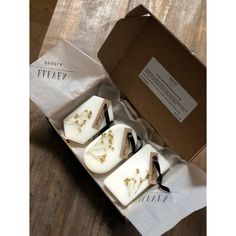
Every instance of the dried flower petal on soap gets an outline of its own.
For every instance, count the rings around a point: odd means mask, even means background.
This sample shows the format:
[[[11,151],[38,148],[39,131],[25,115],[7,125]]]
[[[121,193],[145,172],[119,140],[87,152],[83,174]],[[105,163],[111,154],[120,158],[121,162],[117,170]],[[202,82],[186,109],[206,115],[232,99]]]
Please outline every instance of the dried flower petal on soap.
[[[140,187],[145,180],[148,180],[148,171],[143,172],[143,174],[141,174],[139,169],[137,168],[135,171],[134,177],[132,178],[125,178],[124,180],[124,184],[125,184],[127,188],[128,194],[129,197],[133,197],[138,191]]]
[[[86,110],[80,113],[77,113],[73,116],[75,117],[70,118],[69,120],[65,121],[66,124],[77,125],[79,132],[83,131],[82,130],[82,128],[91,117],[92,113],[92,111],[87,109]]]
[[[88,151],[89,154],[94,157],[94,158],[102,163],[106,161],[107,153],[114,150],[113,143],[113,136],[111,131],[110,131],[103,133],[100,138],[98,142],[91,148]]]

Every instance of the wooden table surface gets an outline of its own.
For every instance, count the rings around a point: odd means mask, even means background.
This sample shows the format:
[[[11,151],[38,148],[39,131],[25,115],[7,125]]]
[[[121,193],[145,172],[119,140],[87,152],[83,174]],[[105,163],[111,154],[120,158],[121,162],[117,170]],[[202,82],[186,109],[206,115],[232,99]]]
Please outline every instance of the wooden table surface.
[[[44,116],[31,101],[30,152],[30,193],[31,199],[30,203],[31,225],[30,230],[32,236],[61,236],[93,236],[98,235],[103,236],[112,235],[139,235],[132,225],[124,220],[99,188],[90,177],[46,120]],[[67,39],[93,58],[97,60],[96,54],[117,20],[121,18],[130,10],[141,3],[154,13],[157,18],[171,31],[205,64],[206,58],[206,5],[205,0],[149,0],[144,1],[130,0],[58,0],[40,53],[41,55],[54,46],[59,38]],[[206,208],[190,215],[164,235],[169,236],[177,236],[181,235],[196,236],[206,235]],[[205,171],[205,150],[193,161]]]

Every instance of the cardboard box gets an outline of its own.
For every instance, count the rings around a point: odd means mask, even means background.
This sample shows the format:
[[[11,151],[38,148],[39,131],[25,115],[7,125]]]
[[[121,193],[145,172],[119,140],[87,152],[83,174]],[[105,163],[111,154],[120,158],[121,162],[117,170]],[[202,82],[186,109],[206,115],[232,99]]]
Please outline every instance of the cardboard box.
[[[206,70],[203,64],[188,51],[184,45],[180,42],[146,9],[140,5],[127,14],[125,18],[118,21],[99,51],[98,56],[111,78],[121,91],[127,108],[139,113],[154,130],[153,134],[157,132],[165,144],[185,160],[189,161],[205,146],[206,140],[205,136],[206,128]],[[170,229],[183,218],[192,212],[205,206],[205,173],[193,166],[189,166],[180,162],[176,162],[172,169],[165,175],[164,180],[173,192],[169,195],[163,195],[156,187],[149,190],[126,208],[122,207],[104,186],[103,181],[111,172],[101,176],[91,173],[86,167],[83,160],[84,147],[68,142],[65,138],[62,123],[64,118],[93,94],[98,94],[100,82],[104,80],[101,66],[68,42],[59,41],[57,46],[31,65],[31,98],[45,114],[51,124],[87,171],[122,215],[130,221],[139,231],[143,235],[159,235]],[[56,61],[55,66],[46,67],[45,61]],[[167,151],[166,155],[173,159],[173,153]],[[63,76],[53,76],[61,71],[63,71]],[[128,117],[124,117],[127,122],[131,122]],[[114,95],[105,91],[104,94]],[[132,124],[137,124],[137,121],[132,121]],[[166,199],[162,202],[158,200],[156,199]]]
[[[192,160],[206,145],[206,67],[170,32],[144,7],[140,5],[128,13],[125,18],[118,21],[101,48],[98,53],[98,57],[106,69],[114,83],[117,85],[133,106],[154,128],[165,141],[167,145],[171,148],[184,159],[188,161]],[[160,100],[138,76],[153,56],[190,95],[197,103],[195,109],[181,122],[172,114]]]

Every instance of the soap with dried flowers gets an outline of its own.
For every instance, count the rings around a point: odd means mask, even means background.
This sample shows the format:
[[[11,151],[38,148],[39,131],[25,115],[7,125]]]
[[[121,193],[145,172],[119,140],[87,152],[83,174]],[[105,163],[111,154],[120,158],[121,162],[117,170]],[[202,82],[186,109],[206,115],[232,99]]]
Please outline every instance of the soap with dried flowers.
[[[104,184],[109,190],[119,201],[123,206],[127,206],[138,196],[147,189],[150,185],[148,179],[149,175],[150,159],[150,153],[158,153],[158,159],[162,175],[170,168],[169,162],[154,148],[149,144],[147,144],[135,154],[128,160],[123,164],[104,180]]]
[[[127,136],[129,132],[132,134],[135,146],[137,143],[137,137],[136,133],[133,128],[127,125],[123,124],[116,124],[108,129],[87,146],[84,153],[84,162],[88,169],[95,173],[99,174],[103,174],[109,171],[113,168],[119,163],[123,160],[125,160],[132,151],[132,149]]]
[[[92,96],[69,115],[65,118],[63,122],[65,135],[65,138],[71,140],[80,144],[84,144],[105,127],[106,123],[104,112],[104,107],[106,103],[110,121],[114,120],[111,102],[109,100],[96,96]]]

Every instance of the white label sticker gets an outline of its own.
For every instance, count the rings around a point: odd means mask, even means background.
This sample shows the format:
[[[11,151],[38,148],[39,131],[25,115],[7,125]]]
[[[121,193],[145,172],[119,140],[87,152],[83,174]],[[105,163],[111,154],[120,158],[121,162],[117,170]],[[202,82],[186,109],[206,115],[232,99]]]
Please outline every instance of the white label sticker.
[[[142,71],[139,76],[142,80],[152,91],[168,109],[177,119],[181,122],[192,112],[197,105],[197,103],[189,94],[170,74],[157,60],[153,57],[148,63]]]

